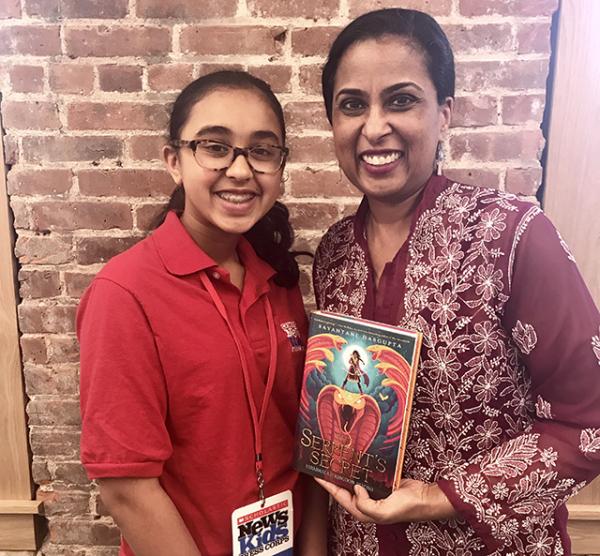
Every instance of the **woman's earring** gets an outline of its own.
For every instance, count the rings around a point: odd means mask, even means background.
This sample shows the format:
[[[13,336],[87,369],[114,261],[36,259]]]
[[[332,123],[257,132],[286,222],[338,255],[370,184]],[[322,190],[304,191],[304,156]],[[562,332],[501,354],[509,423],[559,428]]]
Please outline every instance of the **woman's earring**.
[[[443,172],[443,166],[445,155],[442,143],[438,142],[436,150],[435,162],[436,174],[439,176],[441,176]]]

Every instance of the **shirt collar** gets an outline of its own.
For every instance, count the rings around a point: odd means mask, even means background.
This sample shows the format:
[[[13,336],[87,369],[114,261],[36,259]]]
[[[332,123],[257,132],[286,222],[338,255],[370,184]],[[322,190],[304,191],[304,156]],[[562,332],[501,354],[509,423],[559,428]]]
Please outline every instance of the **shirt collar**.
[[[217,263],[200,248],[186,230],[175,212],[170,211],[164,222],[151,236],[157,249],[160,258],[168,272],[174,275],[181,276],[192,274],[210,268],[218,267]],[[275,273],[272,267],[257,255],[251,245],[244,237],[240,237],[238,245],[238,253],[249,275],[259,284],[265,284]]]
[[[449,182],[445,176],[438,176],[434,174],[428,180],[424,186],[422,195],[412,216],[411,231],[421,214],[426,210],[432,206],[440,192],[447,187]],[[364,196],[354,217],[354,232],[356,242],[364,249],[368,251],[366,233],[366,220],[369,210],[369,205],[366,196]]]

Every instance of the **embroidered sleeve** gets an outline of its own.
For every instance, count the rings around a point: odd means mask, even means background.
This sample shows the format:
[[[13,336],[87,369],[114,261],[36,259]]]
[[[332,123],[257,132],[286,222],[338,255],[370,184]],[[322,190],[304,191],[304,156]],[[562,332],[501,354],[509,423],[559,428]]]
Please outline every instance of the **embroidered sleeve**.
[[[525,432],[510,434],[506,440],[439,483],[456,508],[462,513],[490,549],[510,550],[520,554],[551,554],[552,540],[547,535],[548,527],[553,525],[557,508],[600,473],[600,315],[568,251],[553,226],[543,214],[538,214],[529,224],[515,247],[512,287],[502,320],[504,329],[511,340],[513,355],[521,363],[515,367],[525,373],[530,387],[525,393],[514,381],[514,396],[523,398],[522,407],[531,415],[531,424]]]

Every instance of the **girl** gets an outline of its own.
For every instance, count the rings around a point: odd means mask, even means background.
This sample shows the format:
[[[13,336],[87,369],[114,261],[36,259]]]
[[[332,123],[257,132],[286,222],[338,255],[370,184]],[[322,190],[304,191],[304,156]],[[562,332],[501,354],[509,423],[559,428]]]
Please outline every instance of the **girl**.
[[[303,493],[298,475],[292,468],[293,442],[306,334],[306,320],[298,285],[299,270],[290,249],[293,239],[286,208],[275,201],[281,192],[282,174],[287,154],[282,108],[266,83],[244,72],[217,72],[194,81],[183,90],[172,108],[169,143],[163,150],[165,165],[177,186],[162,225],[149,237],[114,259],[99,273],[83,297],[78,314],[78,334],[81,346],[82,461],[91,479],[99,479],[101,498],[123,533],[120,555],[224,555],[236,550],[236,537],[247,550],[260,541],[234,530],[232,547],[232,512],[238,508],[292,490],[294,523],[289,525],[289,533],[299,530]],[[310,553],[309,538],[302,549]]]

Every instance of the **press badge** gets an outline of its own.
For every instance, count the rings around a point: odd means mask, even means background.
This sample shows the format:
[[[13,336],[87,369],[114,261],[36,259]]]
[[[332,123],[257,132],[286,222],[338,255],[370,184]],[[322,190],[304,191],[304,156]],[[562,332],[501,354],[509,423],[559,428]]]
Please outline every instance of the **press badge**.
[[[293,556],[293,513],[292,492],[288,490],[265,499],[264,505],[259,501],[237,509],[232,514],[232,530],[233,556],[252,556],[256,555],[267,556],[277,555],[282,556]]]

